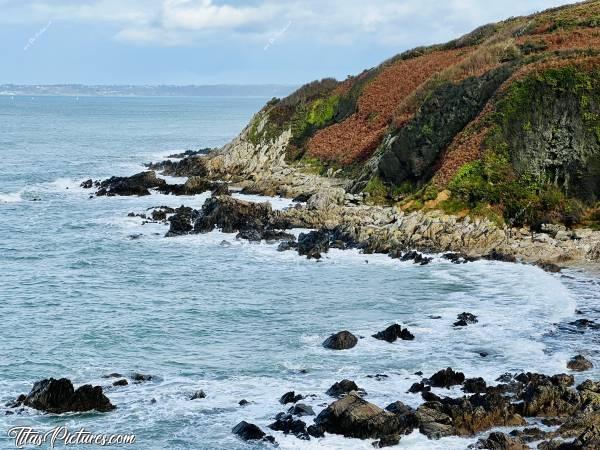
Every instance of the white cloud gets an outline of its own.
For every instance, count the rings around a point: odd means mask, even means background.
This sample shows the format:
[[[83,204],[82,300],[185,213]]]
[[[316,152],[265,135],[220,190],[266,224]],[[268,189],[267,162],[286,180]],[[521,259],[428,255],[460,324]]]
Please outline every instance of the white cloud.
[[[247,39],[267,40],[291,22],[293,26],[277,39],[286,39],[288,34],[307,41],[327,42],[333,45],[349,45],[367,40],[386,45],[396,45],[439,42],[448,39],[482,24],[509,16],[523,14],[561,4],[568,0],[507,0],[501,1],[479,0],[448,0],[444,3],[434,0],[258,0],[250,2],[223,0],[86,0],[75,2],[64,0],[0,0],[0,22],[58,21],[103,22],[111,23],[120,28],[115,37],[120,40],[144,44],[187,45],[201,40],[240,37]]]

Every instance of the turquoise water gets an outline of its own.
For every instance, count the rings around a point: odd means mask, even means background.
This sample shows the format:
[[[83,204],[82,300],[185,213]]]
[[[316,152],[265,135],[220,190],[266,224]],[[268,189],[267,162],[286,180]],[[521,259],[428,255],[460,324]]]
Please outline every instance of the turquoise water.
[[[348,377],[369,392],[368,400],[383,406],[399,399],[416,407],[421,399],[405,392],[423,370],[425,376],[447,366],[490,380],[507,371],[564,372],[567,359],[580,351],[597,358],[598,337],[565,332],[562,324],[581,317],[574,312],[581,309],[587,318],[598,319],[599,280],[574,270],[553,276],[531,266],[486,262],[457,266],[437,258],[430,266],[417,266],[374,255],[333,251],[321,262],[308,261],[291,252],[278,253],[275,245],[246,243],[219,232],[198,236],[164,238],[165,226],[126,216],[159,205],[200,207],[207,195],[194,197],[88,198],[89,192],[78,187],[82,179],[132,174],[142,169],[140,164],[177,151],[222,145],[240,130],[267,99],[229,98],[0,98],[0,366],[0,399],[3,403],[30,389],[34,381],[49,377],[68,377],[78,384],[101,384],[118,409],[111,413],[55,416],[28,410],[19,415],[6,415],[0,407],[0,449],[15,447],[5,434],[11,426],[30,425],[43,430],[62,424],[99,433],[136,433],[138,449],[252,449],[229,432],[242,419],[265,427],[282,408],[277,399],[288,390],[317,395],[306,401],[318,411],[331,400],[323,393],[334,382]],[[282,448],[372,448],[370,441],[348,440],[333,436],[307,442],[272,432]],[[330,333],[344,329],[365,337],[350,351],[328,352],[319,345]],[[402,448],[464,448],[476,439],[448,438],[433,443],[417,433],[402,439]],[[368,337],[395,322],[405,324],[416,336],[415,341],[389,344]],[[134,371],[155,376],[152,382],[115,388],[101,375],[117,371],[126,375]],[[481,322],[460,331],[451,326],[458,312],[475,312]],[[207,393],[205,400],[189,401],[189,396],[200,388]],[[367,376],[379,373],[390,376],[381,382]],[[287,200],[271,199],[277,208],[290,204]],[[252,402],[244,408],[237,404],[242,398]],[[597,370],[584,375],[597,377]]]

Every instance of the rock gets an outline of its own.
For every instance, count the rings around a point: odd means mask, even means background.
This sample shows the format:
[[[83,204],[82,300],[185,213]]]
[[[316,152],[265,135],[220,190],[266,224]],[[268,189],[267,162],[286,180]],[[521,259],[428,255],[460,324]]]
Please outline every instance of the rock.
[[[80,188],[81,187],[85,189],[91,189],[93,186],[93,180],[91,179],[87,179],[89,180],[84,181],[80,184]]]
[[[494,249],[493,251],[488,254],[482,257],[482,259],[493,261],[516,263],[517,259],[513,255],[509,255],[501,253]]]
[[[394,414],[400,418],[403,427],[413,429],[419,427],[419,422],[414,409],[406,405],[400,401],[397,401],[386,406],[385,410]]]
[[[366,394],[364,390],[360,389],[356,384],[357,383],[347,379],[342,380],[342,381],[334,383],[326,392],[327,395],[338,398],[344,395],[354,391],[358,393]]]
[[[263,229],[267,225],[272,214],[272,206],[268,203],[256,203],[240,200],[227,196],[213,197],[206,200],[201,210],[200,217],[196,220],[194,231],[198,233],[205,233],[217,228],[226,233],[232,233],[250,229]]]
[[[600,324],[598,324],[592,320],[586,319],[578,319],[574,321],[569,323],[569,325],[572,325],[580,329],[596,329],[594,330],[600,329]]]
[[[582,355],[577,355],[570,360],[567,364],[567,368],[574,371],[585,371],[593,368],[593,364]]]
[[[297,243],[293,240],[288,240],[290,241],[285,241],[280,243],[277,249],[280,252],[287,251],[293,249],[297,249],[298,247]]]
[[[384,437],[377,441],[373,442],[373,447],[378,448],[382,448],[395,446],[399,444],[400,440],[400,436],[398,435],[390,435],[392,436],[388,436]]]
[[[520,414],[529,417],[552,417],[570,415],[574,413],[578,408],[581,400],[579,395],[576,391],[569,389],[568,385],[571,381],[569,377],[562,376],[548,377],[544,375],[534,374],[527,374],[516,376],[519,380],[527,383],[524,390],[520,393],[519,398],[523,403],[518,405]]]
[[[213,188],[212,186],[211,196],[213,197],[220,196],[224,196],[231,195],[229,188],[227,183],[214,183]]]
[[[322,426],[326,432],[343,435],[344,436],[364,439],[369,438],[383,438],[393,435],[410,433],[412,429],[405,428],[400,417],[364,400],[353,392],[331,404],[316,417],[315,424]]]
[[[520,439],[511,437],[499,432],[494,432],[489,435],[487,439],[481,439],[473,446],[468,447],[471,448],[476,449],[497,450],[529,450],[529,447],[522,441]]]
[[[467,312],[463,312],[457,316],[457,320],[454,324],[455,327],[461,327],[466,326],[469,324],[474,324],[478,322],[477,316]]]
[[[248,441],[262,440],[270,442],[274,442],[274,438],[265,434],[259,427],[251,423],[245,421],[241,421],[232,429],[232,433],[238,436],[243,440]]]
[[[180,194],[187,195],[194,195],[201,194],[205,192],[210,191],[213,187],[213,183],[210,182],[203,177],[199,176],[190,176],[186,181],[183,186],[183,192]]]
[[[205,392],[202,390],[198,390],[190,397],[190,401],[191,400],[203,399],[207,397],[206,396]]]
[[[310,439],[306,426],[305,422],[299,419],[294,419],[292,415],[283,413],[279,413],[276,417],[276,421],[268,426],[271,429],[275,431],[281,431],[285,434],[292,434],[299,438],[299,439],[308,440]]]
[[[422,382],[418,382],[420,383],[413,383],[407,392],[410,393],[417,393],[431,390],[431,386],[427,386]]]
[[[522,430],[514,430],[509,433],[511,437],[519,438],[523,442],[530,442],[539,441],[545,438],[549,433],[542,430],[536,427],[529,427]]]
[[[329,235],[323,231],[312,231],[308,233],[300,233],[297,245],[299,256],[307,256],[308,259],[320,259],[322,253],[327,253],[329,250]]]
[[[443,412],[441,410],[441,404],[434,402],[421,405],[417,410],[416,414],[419,424],[419,431],[430,439],[439,439],[443,437],[452,435],[454,431],[452,418]]]
[[[307,429],[308,434],[313,437],[317,438],[321,438],[325,436],[323,427],[318,425],[309,425]]]
[[[143,382],[152,381],[154,377],[151,375],[143,374],[135,372],[131,375],[131,379],[135,382],[139,383]]]
[[[166,237],[171,237],[189,234],[193,229],[196,218],[199,216],[199,212],[189,207],[182,206],[179,208],[175,209],[175,213],[169,218],[170,226],[169,230],[166,235]]]
[[[344,204],[345,197],[345,193],[344,189],[338,188],[332,188],[334,189],[321,190],[316,193],[310,197],[307,201],[306,207],[310,210],[323,210],[333,208]]]
[[[543,270],[550,273],[557,273],[561,272],[562,268],[559,266],[555,264],[550,262],[539,261],[535,264]]]
[[[403,329],[399,324],[393,324],[384,330],[371,336],[379,340],[384,340],[391,343],[395,341],[399,338],[403,340],[413,340],[414,336],[407,329]]]
[[[486,393],[487,385],[484,379],[480,377],[477,378],[470,378],[465,380],[463,386],[463,391],[467,393]]]
[[[342,331],[332,335],[325,340],[322,345],[326,348],[336,350],[341,350],[350,349],[354,347],[358,343],[358,338],[348,331]]]
[[[116,373],[113,373],[102,375],[102,378],[106,378],[104,379],[111,378],[122,378],[124,375],[114,372]]]
[[[106,412],[115,409],[108,398],[103,395],[102,387],[98,386],[84,385],[75,390],[71,381],[65,378],[59,379],[50,378],[36,382],[31,391],[21,403],[26,406],[39,410],[52,413],[81,412],[95,410],[101,412]]]
[[[302,417],[303,416],[314,416],[315,414],[313,408],[305,404],[301,403],[298,403],[293,406],[289,408],[287,412],[289,414]]]
[[[465,377],[463,373],[459,372],[455,372],[451,367],[439,371],[433,375],[429,379],[429,383],[434,387],[439,387],[448,388],[455,385],[460,385],[465,381]]]
[[[295,403],[303,399],[304,398],[302,395],[298,394],[296,395],[294,391],[290,391],[290,392],[285,393],[279,400],[280,403],[284,405],[290,403]]]
[[[112,385],[116,387],[119,386],[125,386],[129,384],[127,380],[125,379],[121,379],[112,383]]]
[[[14,401],[10,401],[5,404],[6,407],[11,408],[16,408],[22,405],[25,400],[27,396],[23,394],[20,394]]]
[[[166,180],[157,177],[155,171],[148,171],[139,173],[129,177],[112,177],[100,183],[100,188],[95,195],[102,196],[142,196],[150,194],[149,189],[166,187]]]

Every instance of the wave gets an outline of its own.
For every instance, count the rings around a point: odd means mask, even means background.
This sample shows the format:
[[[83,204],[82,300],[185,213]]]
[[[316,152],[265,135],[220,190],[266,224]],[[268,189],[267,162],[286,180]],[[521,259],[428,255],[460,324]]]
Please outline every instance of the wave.
[[[0,193],[0,203],[15,203],[19,202],[23,200],[22,195],[22,191],[17,191],[19,192],[9,193]]]

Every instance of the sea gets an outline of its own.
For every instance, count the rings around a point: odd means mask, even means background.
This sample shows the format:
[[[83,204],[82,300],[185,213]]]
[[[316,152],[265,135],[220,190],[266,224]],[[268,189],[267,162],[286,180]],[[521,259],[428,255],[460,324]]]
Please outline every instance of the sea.
[[[277,252],[277,243],[250,243],[219,231],[201,235],[165,238],[168,226],[128,215],[146,213],[150,207],[183,205],[200,208],[209,194],[187,197],[154,194],[143,197],[93,197],[79,185],[83,180],[130,175],[144,170],[143,164],[183,151],[224,145],[236,135],[268,99],[256,97],[15,97],[0,97],[0,449],[16,448],[9,429],[26,426],[41,432],[62,426],[99,434],[135,434],[135,443],[118,447],[136,449],[234,449],[268,448],[270,444],[243,443],[230,430],[242,420],[253,423],[275,437],[280,449],[372,449],[372,442],[331,435],[307,441],[267,429],[276,414],[287,409],[278,399],[289,390],[309,397],[302,401],[318,412],[334,400],[324,393],[336,380],[351,379],[367,392],[365,399],[382,407],[398,400],[416,408],[422,401],[418,394],[406,393],[411,384],[448,366],[470,377],[483,377],[490,383],[506,372],[536,371],[550,374],[567,372],[566,361],[579,352],[595,362],[596,368],[577,376],[577,381],[600,376],[600,332],[578,329],[570,323],[581,318],[600,320],[600,277],[585,269],[568,269],[553,275],[531,265],[481,261],[456,266],[436,255],[429,266],[351,251],[332,250],[320,261],[308,260],[292,252]],[[12,410],[3,404],[30,390],[35,381],[51,377],[71,379],[76,387],[85,384],[100,385],[117,409],[108,413],[46,414],[30,409]],[[464,449],[479,437],[429,440],[417,431],[401,438],[400,449]],[[331,352],[320,345],[330,334],[346,329],[361,337],[355,349]],[[415,340],[389,343],[370,337],[396,322],[415,334]],[[152,381],[117,387],[104,374],[151,374]],[[472,312],[479,322],[463,328],[452,327],[458,313]],[[252,197],[250,201],[270,201],[274,208],[294,207],[291,199]],[[459,389],[433,389],[440,395],[462,395]],[[205,391],[205,399],[189,400],[197,390]],[[89,444],[66,448],[98,448]],[[302,418],[311,425],[315,416]]]

